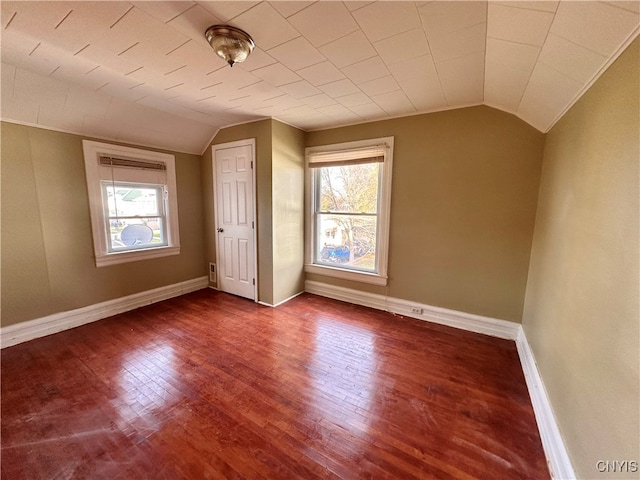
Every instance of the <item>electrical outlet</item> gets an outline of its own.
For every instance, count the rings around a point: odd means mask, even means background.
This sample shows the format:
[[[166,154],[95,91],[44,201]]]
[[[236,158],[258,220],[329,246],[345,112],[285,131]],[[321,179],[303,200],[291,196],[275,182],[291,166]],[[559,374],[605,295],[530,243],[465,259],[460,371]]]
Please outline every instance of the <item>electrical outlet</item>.
[[[416,314],[420,315],[423,314],[423,308],[415,307],[411,307],[411,312],[412,314]]]

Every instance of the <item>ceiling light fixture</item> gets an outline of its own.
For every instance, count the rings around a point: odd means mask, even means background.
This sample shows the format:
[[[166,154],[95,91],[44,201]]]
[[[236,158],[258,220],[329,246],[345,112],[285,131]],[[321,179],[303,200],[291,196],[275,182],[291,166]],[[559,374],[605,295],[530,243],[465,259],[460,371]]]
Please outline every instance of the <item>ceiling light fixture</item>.
[[[254,48],[255,44],[251,36],[242,30],[228,25],[215,25],[208,28],[205,33],[205,37],[217,55],[224,59],[231,67],[236,63],[244,62]]]

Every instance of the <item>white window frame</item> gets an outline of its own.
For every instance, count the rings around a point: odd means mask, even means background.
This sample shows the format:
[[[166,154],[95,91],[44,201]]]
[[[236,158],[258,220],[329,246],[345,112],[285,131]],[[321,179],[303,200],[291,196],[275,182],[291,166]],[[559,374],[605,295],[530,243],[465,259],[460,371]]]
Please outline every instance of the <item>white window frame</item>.
[[[305,229],[305,272],[371,284],[385,286],[387,281],[389,233],[394,137],[387,137],[305,148],[305,210],[306,214]],[[314,168],[309,167],[310,159],[315,155],[324,154],[330,157],[344,155],[349,156],[349,151],[355,151],[373,147],[384,144],[384,157],[379,194],[378,231],[376,242],[376,265],[375,272],[368,272],[335,266],[320,265],[314,263],[315,242],[317,238],[315,214],[316,210],[316,183],[314,179]]]
[[[180,248],[176,180],[175,169],[175,157],[169,154],[129,147],[109,144],[95,141],[83,140],[83,147],[91,221],[96,266],[98,267],[180,254]],[[100,158],[103,156],[164,163],[166,167],[166,183],[163,187],[165,191],[164,206],[165,211],[167,240],[166,245],[109,252],[107,237],[106,206],[104,202],[101,183],[104,179],[100,176]],[[123,180],[117,183],[126,183],[146,185],[138,181]]]

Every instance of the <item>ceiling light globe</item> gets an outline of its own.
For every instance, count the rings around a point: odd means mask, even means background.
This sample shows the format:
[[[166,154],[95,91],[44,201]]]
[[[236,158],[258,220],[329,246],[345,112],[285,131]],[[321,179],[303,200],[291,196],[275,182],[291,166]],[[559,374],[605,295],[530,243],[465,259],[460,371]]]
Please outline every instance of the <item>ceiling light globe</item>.
[[[245,32],[237,28],[226,25],[215,25],[208,28],[205,33],[205,37],[216,54],[225,60],[231,67],[236,63],[244,62],[249,55],[253,50],[255,46],[253,39]]]

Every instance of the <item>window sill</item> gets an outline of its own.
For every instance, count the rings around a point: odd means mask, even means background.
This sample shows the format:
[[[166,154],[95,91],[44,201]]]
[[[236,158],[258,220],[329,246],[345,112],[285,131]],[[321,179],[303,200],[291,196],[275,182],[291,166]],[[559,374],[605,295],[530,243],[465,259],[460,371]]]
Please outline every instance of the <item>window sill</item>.
[[[96,266],[99,267],[144,260],[180,254],[180,246],[170,246],[168,247],[161,247],[141,250],[104,254],[96,256]]]
[[[388,277],[374,273],[362,272],[312,264],[305,264],[305,272],[310,273],[353,281],[382,286],[386,286]]]

